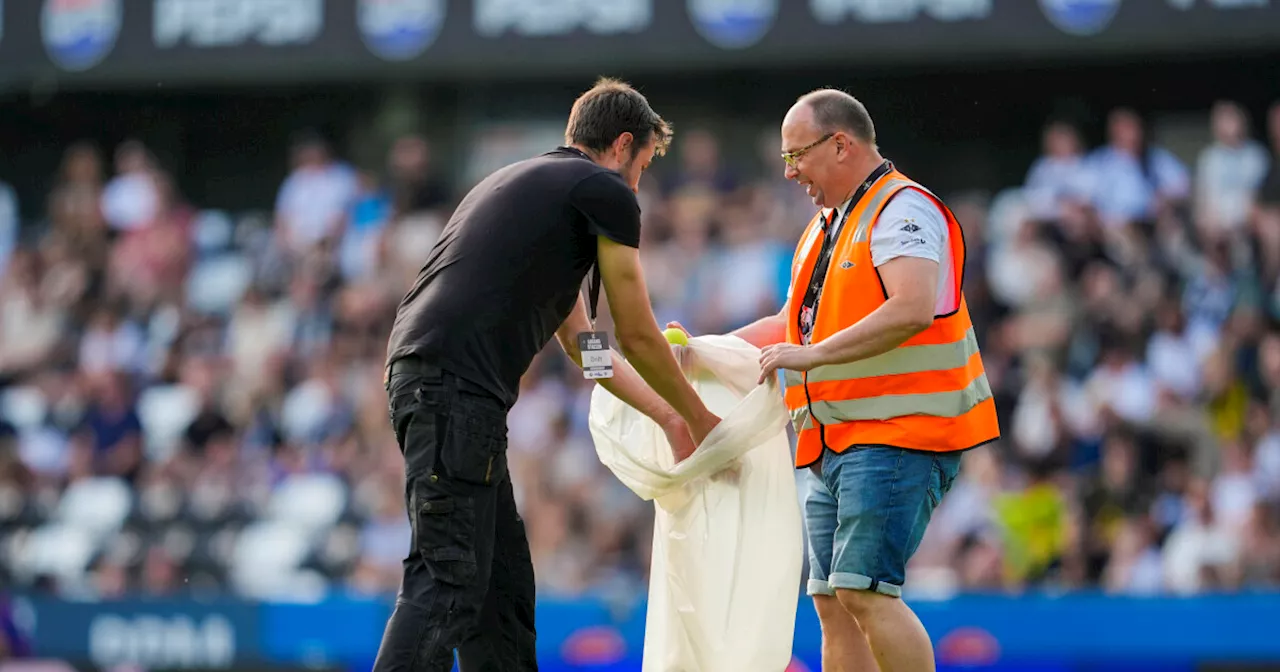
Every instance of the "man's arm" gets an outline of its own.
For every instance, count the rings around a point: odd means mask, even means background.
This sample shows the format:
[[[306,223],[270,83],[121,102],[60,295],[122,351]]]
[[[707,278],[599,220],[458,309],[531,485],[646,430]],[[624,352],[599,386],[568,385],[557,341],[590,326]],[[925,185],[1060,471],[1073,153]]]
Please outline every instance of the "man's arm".
[[[780,343],[762,348],[760,383],[764,381],[777,370],[808,371],[819,366],[852,362],[882,354],[897,347],[932,324],[936,302],[936,287],[938,275],[938,263],[930,259],[902,256],[891,260],[878,267],[888,298],[884,304],[856,323],[811,346]]]
[[[814,345],[815,366],[852,362],[882,354],[894,349],[912,337],[931,326],[934,316],[939,268],[938,262],[923,258],[902,256],[892,259],[878,268],[888,297],[885,303],[861,320]]]
[[[617,352],[611,352],[614,373],[613,377],[596,381],[617,398],[636,409],[651,419],[663,429],[678,461],[692,453],[697,445],[692,442],[686,423],[674,409],[646,384],[637,372]],[[577,334],[594,329],[588,317],[583,297],[580,295],[572,312],[556,332],[556,337],[565,353],[581,368],[582,363]]]
[[[729,335],[741,338],[756,347],[760,348],[782,342],[786,339],[787,306],[785,304],[778,314],[767,316],[731,332]]]
[[[719,421],[706,407],[685,378],[652,312],[640,262],[638,249],[617,243],[603,236],[598,236],[598,261],[602,282],[611,310],[619,346],[641,378],[684,419],[695,441],[699,444]]]

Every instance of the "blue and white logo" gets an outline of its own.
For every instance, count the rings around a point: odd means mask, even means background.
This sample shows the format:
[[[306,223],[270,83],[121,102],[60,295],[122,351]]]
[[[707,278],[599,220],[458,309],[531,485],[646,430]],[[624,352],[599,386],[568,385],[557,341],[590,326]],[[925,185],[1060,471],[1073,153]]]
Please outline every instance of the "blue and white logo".
[[[444,0],[359,0],[357,7],[357,22],[366,46],[375,54],[387,60],[400,61],[412,59],[424,52],[439,36],[445,13]]]
[[[75,71],[86,70],[96,65],[111,52],[115,45],[122,22],[122,9],[121,0],[45,0],[41,18],[41,30],[46,50],[52,60],[65,70]]]
[[[1053,24],[1066,33],[1082,36],[1094,35],[1105,30],[1114,17],[1122,0],[1039,0],[1042,11]]]
[[[688,12],[695,28],[708,42],[725,49],[738,49],[748,47],[756,43],[766,35],[774,23],[778,8],[778,0],[688,0]]]

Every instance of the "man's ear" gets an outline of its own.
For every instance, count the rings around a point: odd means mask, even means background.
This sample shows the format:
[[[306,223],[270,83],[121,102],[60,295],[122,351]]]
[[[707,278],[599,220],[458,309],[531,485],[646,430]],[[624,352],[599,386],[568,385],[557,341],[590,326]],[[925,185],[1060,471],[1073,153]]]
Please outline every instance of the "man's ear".
[[[629,132],[623,132],[615,141],[613,146],[617,157],[620,161],[629,156],[629,152],[634,141],[634,136]]]

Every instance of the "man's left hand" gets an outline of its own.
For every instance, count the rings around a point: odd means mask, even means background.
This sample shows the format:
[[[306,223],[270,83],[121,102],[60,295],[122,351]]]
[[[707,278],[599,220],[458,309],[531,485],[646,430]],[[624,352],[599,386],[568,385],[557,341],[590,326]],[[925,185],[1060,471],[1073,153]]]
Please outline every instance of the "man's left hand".
[[[780,343],[764,347],[761,352],[760,362],[762,369],[758,383],[762,383],[778,369],[784,369],[799,372],[809,371],[818,365],[817,353],[812,346],[804,346],[787,343]]]

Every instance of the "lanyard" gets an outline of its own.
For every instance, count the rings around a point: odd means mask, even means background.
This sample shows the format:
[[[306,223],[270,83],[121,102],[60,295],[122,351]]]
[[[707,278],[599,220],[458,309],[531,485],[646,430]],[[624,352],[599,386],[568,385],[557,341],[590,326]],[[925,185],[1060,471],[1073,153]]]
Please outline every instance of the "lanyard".
[[[868,190],[882,177],[890,172],[893,167],[891,162],[886,160],[859,186],[850,199],[849,203],[838,224],[834,226],[834,212],[831,219],[822,225],[823,242],[819,258],[813,269],[802,305],[812,305],[813,321],[816,325],[817,309],[829,265],[834,252],[839,233],[843,231],[848,219]],[[799,330],[804,333],[802,323]]]

